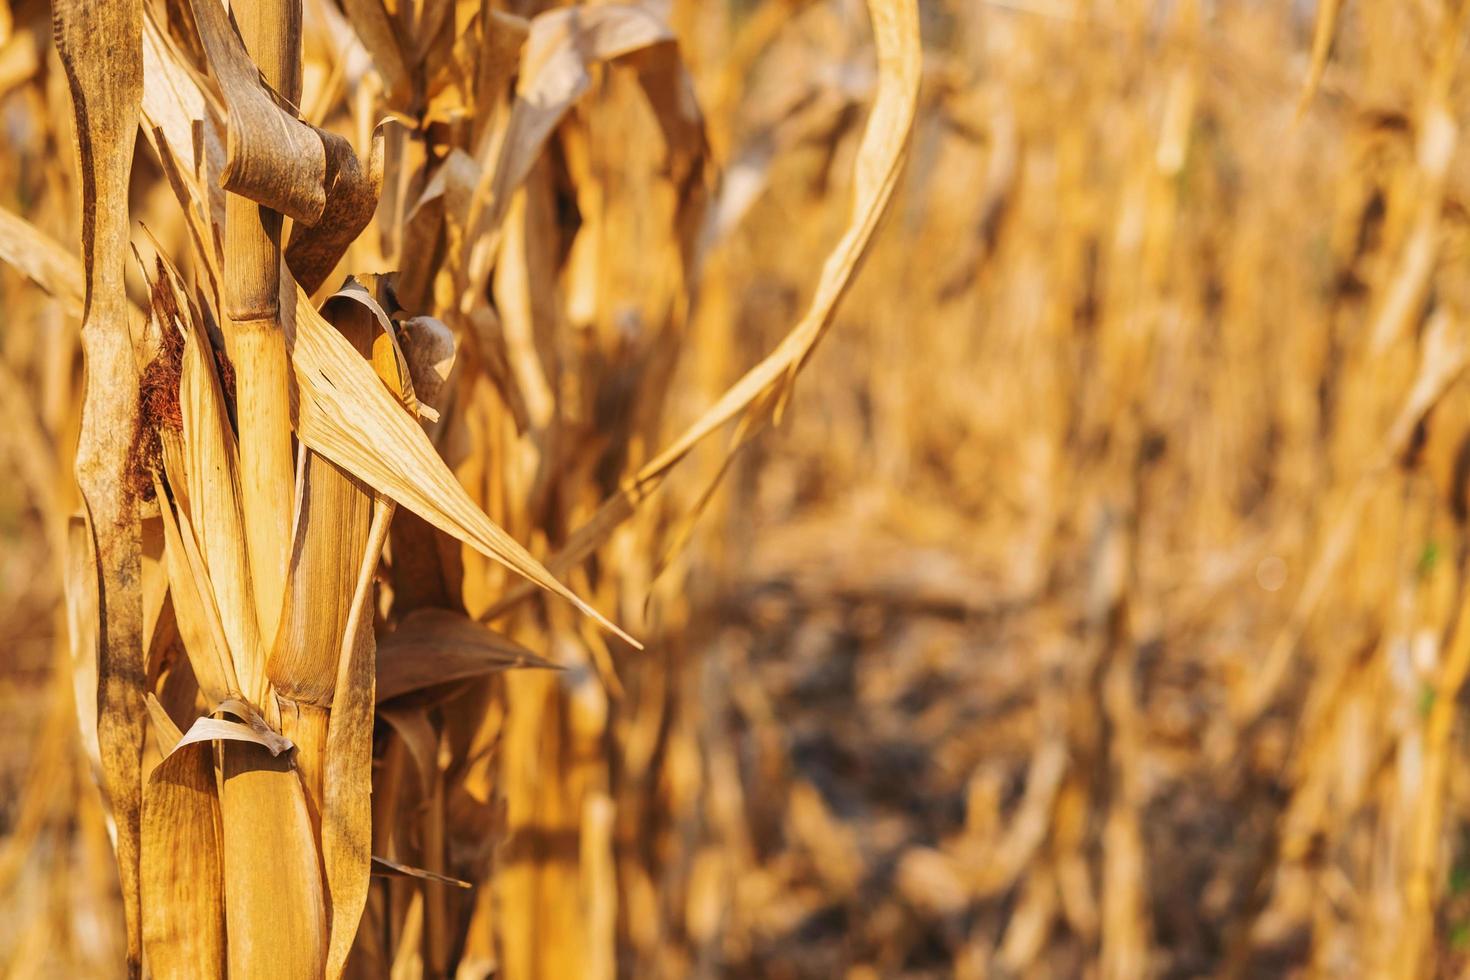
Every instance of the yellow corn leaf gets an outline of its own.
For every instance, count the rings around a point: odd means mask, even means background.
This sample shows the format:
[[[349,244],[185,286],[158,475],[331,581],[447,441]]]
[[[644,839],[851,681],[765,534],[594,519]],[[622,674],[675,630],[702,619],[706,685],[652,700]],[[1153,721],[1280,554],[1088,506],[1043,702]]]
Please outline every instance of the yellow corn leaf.
[[[303,443],[429,522],[540,586],[564,598],[635,647],[642,646],[554,578],[524,548],[501,529],[472,502],[413,417],[409,415],[347,341],[330,326],[303,296],[298,296],[295,345],[292,358],[298,385],[297,433]]]

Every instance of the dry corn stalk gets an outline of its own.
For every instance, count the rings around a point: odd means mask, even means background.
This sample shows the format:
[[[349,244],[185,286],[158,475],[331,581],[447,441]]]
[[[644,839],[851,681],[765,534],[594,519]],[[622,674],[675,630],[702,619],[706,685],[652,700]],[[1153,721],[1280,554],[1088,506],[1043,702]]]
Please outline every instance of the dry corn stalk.
[[[916,10],[910,0],[871,0],[880,83],[858,156],[850,223],[822,272],[810,311],[773,354],[610,497],[575,536],[558,541],[587,505],[614,488],[577,458],[598,437],[617,459],[656,434],[657,397],[623,429],[597,437],[590,390],[562,405],[562,372],[579,370],[560,340],[548,206],[550,148],[566,154],[588,211],[571,251],[584,257],[627,218],[603,213],[576,105],[600,80],[618,94],[619,112],[652,111],[665,159],[646,175],[664,225],[652,232],[679,270],[639,299],[657,326],[635,358],[599,326],[628,379],[588,374],[588,385],[638,385],[640,372],[671,370],[692,283],[707,180],[702,122],[670,28],[646,8],[613,4],[548,11],[526,22],[474,4],[428,4],[417,17],[362,0],[339,12],[313,0],[238,4],[58,3],[56,37],[72,86],[83,195],[82,270],[17,218],[0,221],[0,252],[59,298],[80,297],[90,382],[78,468],[91,538],[75,537],[75,577],[99,576],[95,604],[83,580],[70,589],[79,634],[97,617],[97,721],[103,782],[116,824],[131,972],[167,976],[336,976],[422,960],[438,974],[466,941],[447,903],[451,793],[485,796],[485,773],[450,787],[444,767],[480,766],[495,737],[487,722],[508,706],[530,739],[541,723],[522,696],[486,684],[502,671],[567,666],[593,655],[604,684],[619,684],[602,636],[575,626],[561,607],[518,605],[508,636],[475,622],[509,608],[514,577],[567,601],[628,644],[639,645],[552,574],[487,512],[558,552],[555,567],[594,587],[578,566],[700,440],[738,416],[741,436],[778,406],[831,319],[891,198],[915,112],[919,66]],[[617,939],[611,840],[615,809],[595,764],[562,788],[590,875],[579,887],[600,899],[554,928],[591,942],[562,961],[582,975],[611,975]],[[127,188],[137,121],[176,201],[185,249],[172,255],[155,237],[137,264],[148,301],[132,308],[122,279],[129,238]],[[302,45],[355,34],[373,60],[345,103],[341,79],[303,78]],[[481,484],[472,492],[440,455],[471,418],[517,451],[475,446]],[[578,259],[568,303],[583,317],[603,318],[616,283],[587,278]],[[352,255],[402,268],[349,281],[318,306],[311,295]],[[401,769],[409,758],[430,802],[425,816],[403,809]],[[380,595],[379,567],[398,508],[411,512],[392,538],[393,586]],[[357,142],[297,117],[300,103],[351,125]],[[595,745],[606,714],[573,723],[572,744]],[[417,823],[416,867],[401,861],[403,817]],[[467,692],[484,715],[446,715],[440,705]],[[507,964],[520,963],[523,939],[502,933]],[[555,673],[525,690],[559,701]],[[372,871],[400,875],[370,903]],[[374,746],[374,718],[388,719],[389,743]],[[637,87],[625,93],[614,81],[627,68]],[[144,568],[144,531],[159,549]],[[576,719],[578,693],[557,712]],[[371,120],[392,111],[399,129]]]

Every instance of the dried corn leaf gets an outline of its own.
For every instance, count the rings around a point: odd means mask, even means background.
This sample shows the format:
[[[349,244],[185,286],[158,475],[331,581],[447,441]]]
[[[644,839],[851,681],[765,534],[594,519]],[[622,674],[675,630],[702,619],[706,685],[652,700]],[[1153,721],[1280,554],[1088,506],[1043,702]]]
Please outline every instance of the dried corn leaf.
[[[378,716],[391,727],[401,741],[413,762],[418,784],[418,791],[426,799],[431,792],[439,766],[439,735],[424,706],[413,704],[391,704],[379,706]]]
[[[382,76],[390,105],[400,108],[406,107],[414,96],[414,85],[406,66],[406,60],[399,42],[399,31],[394,27],[382,0],[343,0],[343,7],[354,29],[372,57],[373,65]]]
[[[455,360],[456,348],[453,332],[440,320],[427,316],[417,316],[402,321],[399,325],[399,342],[403,352],[416,399],[420,405],[441,408]]]
[[[466,221],[468,241],[473,243],[467,262],[467,279],[460,298],[460,314],[466,315],[483,302],[483,293],[498,244],[498,229],[507,215],[513,193],[526,181],[546,142],[569,109],[591,84],[591,66],[658,45],[674,43],[674,35],[666,23],[649,9],[613,3],[594,6],[574,6],[548,11],[533,18],[523,50],[515,100],[494,167],[485,170],[479,179]]]
[[[0,208],[0,259],[13,267],[62,302],[69,315],[81,316],[85,279],[82,267],[73,254],[39,229],[10,211]]]
[[[147,9],[144,21],[143,37],[144,81],[142,112],[147,131],[152,135],[161,159],[167,154],[185,165],[181,175],[186,177],[190,206],[199,209],[207,227],[223,227],[226,194],[217,179],[226,166],[226,149],[209,95],[155,18],[152,8]],[[215,259],[212,236],[207,236],[210,247],[202,253],[209,260]]]
[[[281,108],[271,97],[221,4],[212,0],[191,0],[190,4],[211,72],[228,107],[226,161],[222,177],[222,187],[310,225],[318,222],[326,206],[327,152],[317,132]]]
[[[1299,115],[1309,106],[1319,87],[1325,71],[1335,32],[1341,0],[1322,0],[1317,7],[1308,73],[1299,97],[1297,110]]]
[[[373,580],[395,506],[383,498],[375,501],[371,526],[361,556],[352,599],[352,614],[343,633],[327,739],[323,801],[322,850],[331,909],[330,942],[326,976],[334,980],[343,973],[367,899],[372,838],[372,741],[375,695],[375,645],[373,627]]]
[[[178,727],[167,710],[154,694],[150,692],[145,700],[149,718],[153,723],[154,736],[162,759],[166,759],[178,745],[184,734]]]
[[[301,442],[424,519],[547,590],[558,594],[632,645],[640,645],[549,574],[522,546],[489,519],[469,498],[418,425],[342,337],[300,295],[298,303],[293,361],[299,389],[297,429]]]
[[[187,488],[188,522],[193,528],[238,680],[252,701],[263,704],[266,674],[251,573],[246,551],[245,518],[241,505],[238,448],[215,370],[209,341],[197,324],[178,322],[182,309],[159,315],[173,317],[174,325],[184,333],[179,398],[181,421],[182,485]],[[171,484],[177,475],[170,473]]]
[[[155,475],[155,493],[159,501],[165,537],[164,556],[176,621],[185,651],[196,679],[210,707],[217,705],[232,693],[239,693],[240,687],[229,653],[229,647],[207,579],[201,579],[202,568],[191,557],[173,510]]]
[[[384,877],[405,877],[451,885],[466,889],[472,888],[471,883],[445,875],[399,863],[385,858],[375,856],[371,859],[373,874]]]
[[[238,699],[225,699],[216,710],[220,713],[231,713],[240,719],[240,723],[231,723],[220,720],[222,725],[217,729],[222,732],[234,732],[241,724],[246,731],[235,735],[218,737],[232,737],[237,740],[253,742],[268,750],[272,756],[278,756],[289,751],[293,748],[291,741],[272,729],[258,710],[252,705]]]
[[[602,61],[610,61],[655,45],[671,43],[675,40],[670,27],[648,8],[618,4],[606,4],[592,7],[574,6],[548,11],[533,19],[523,50],[515,104],[495,168],[491,199],[502,214],[511,192],[524,182],[547,140],[567,111],[591,84],[591,66]]]
[[[313,293],[323,284],[349,246],[368,225],[377,207],[382,185],[383,163],[383,136],[381,123],[373,135],[366,165],[360,163],[349,142],[336,135],[318,130],[327,153],[326,186],[327,203],[324,218],[311,226],[295,225],[284,253],[288,268],[307,293]]]
[[[409,614],[394,631],[380,636],[378,646],[378,700],[382,702],[429,687],[509,669],[530,667],[556,669],[557,665],[539,656],[517,643],[456,612],[425,608]]]

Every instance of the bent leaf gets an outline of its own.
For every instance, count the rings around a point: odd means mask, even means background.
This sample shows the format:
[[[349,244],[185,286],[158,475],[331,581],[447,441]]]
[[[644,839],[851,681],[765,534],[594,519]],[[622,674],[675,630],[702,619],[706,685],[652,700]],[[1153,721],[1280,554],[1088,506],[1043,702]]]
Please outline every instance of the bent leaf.
[[[381,123],[374,132],[366,166],[360,163],[350,144],[335,134],[317,130],[326,151],[326,203],[323,218],[311,226],[298,224],[293,227],[284,255],[288,268],[307,293],[313,293],[321,286],[351,244],[368,225],[377,207],[382,185],[383,165],[383,135]]]
[[[84,273],[81,265],[73,255],[48,235],[22,218],[0,207],[0,260],[12,266],[61,302],[70,316],[81,316],[84,285]]]
[[[326,205],[327,154],[318,133],[278,106],[261,83],[259,74],[219,0],[191,0],[190,4],[211,72],[227,105],[226,163],[221,178],[224,188],[311,225],[320,220]]]
[[[380,637],[378,644],[378,699],[380,703],[410,693],[446,683],[516,668],[558,669],[556,664],[459,613],[440,609],[424,608],[409,614],[397,629]]]
[[[326,322],[304,296],[298,296],[295,346],[292,359],[299,389],[297,433],[303,443],[430,523],[547,590],[563,597],[634,647],[642,646],[556,579],[519,544],[490,519],[469,498],[421,428],[349,344]]]

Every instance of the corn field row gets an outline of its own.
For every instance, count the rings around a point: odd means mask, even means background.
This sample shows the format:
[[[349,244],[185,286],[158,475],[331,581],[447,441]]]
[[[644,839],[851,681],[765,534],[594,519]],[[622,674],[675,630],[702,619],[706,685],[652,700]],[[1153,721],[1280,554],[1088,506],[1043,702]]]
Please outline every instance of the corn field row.
[[[10,636],[0,688],[0,969],[6,976],[599,978],[604,977],[1440,977],[1470,971],[1470,693],[1469,157],[1463,147],[1470,5],[1462,0],[1117,0],[619,0],[0,0],[0,460],[0,620]]]

